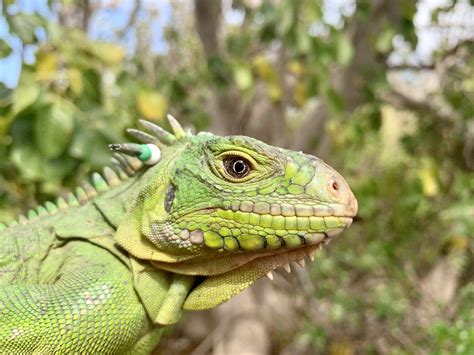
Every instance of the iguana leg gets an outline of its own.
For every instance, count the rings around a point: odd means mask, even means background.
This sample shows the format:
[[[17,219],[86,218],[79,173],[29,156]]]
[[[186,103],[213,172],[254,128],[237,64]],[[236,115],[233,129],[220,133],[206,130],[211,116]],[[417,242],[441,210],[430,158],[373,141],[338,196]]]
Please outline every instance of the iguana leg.
[[[28,353],[32,352],[47,353],[57,352],[92,353],[111,353],[122,352],[133,349],[139,339],[143,339],[148,331],[148,322],[145,311],[134,291],[132,277],[127,267],[109,252],[86,242],[69,242],[67,256],[60,260],[61,266],[55,279],[48,283],[37,285],[18,284],[0,287],[0,349],[8,353]],[[51,262],[51,268],[56,268],[58,262]]]
[[[161,337],[164,328],[156,325],[153,329],[148,332],[138,341],[130,352],[127,352],[127,354],[135,355],[136,354],[150,354],[157,346]]]

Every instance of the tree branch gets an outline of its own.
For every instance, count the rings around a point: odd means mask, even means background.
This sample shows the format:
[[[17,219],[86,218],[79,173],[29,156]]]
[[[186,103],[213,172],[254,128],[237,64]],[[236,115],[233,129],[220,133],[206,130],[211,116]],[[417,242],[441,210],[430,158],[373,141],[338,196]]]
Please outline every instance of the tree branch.
[[[85,33],[87,33],[88,32],[90,16],[91,14],[91,9],[89,0],[83,0],[82,5],[83,9],[82,14],[82,28]]]
[[[195,20],[196,28],[204,48],[207,59],[218,53],[218,41],[219,25],[221,14],[221,0],[195,0]]]
[[[135,0],[135,3],[130,15],[126,24],[122,29],[117,32],[117,36],[119,37],[123,37],[127,32],[130,28],[134,26],[137,20],[139,11],[140,11],[142,4],[142,0]]]
[[[430,70],[434,70],[436,65],[432,64],[422,64],[416,65],[404,63],[401,64],[391,65],[387,65],[387,70],[395,70],[393,71],[400,70],[408,70],[417,71]]]

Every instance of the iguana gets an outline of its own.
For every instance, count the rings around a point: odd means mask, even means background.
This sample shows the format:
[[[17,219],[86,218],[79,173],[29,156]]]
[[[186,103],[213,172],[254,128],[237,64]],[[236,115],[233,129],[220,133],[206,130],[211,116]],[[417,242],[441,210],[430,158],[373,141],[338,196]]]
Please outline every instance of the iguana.
[[[315,251],[350,225],[357,211],[356,199],[341,175],[316,157],[271,146],[245,136],[222,137],[202,132],[196,135],[184,130],[174,118],[169,116],[173,134],[148,121],[140,121],[148,132],[131,129],[127,130],[142,143],[112,144],[118,169],[105,168],[103,174],[93,173],[92,179],[66,198],[38,207],[8,226],[0,224],[0,353],[149,353],[157,345],[162,327],[178,321],[183,310],[201,310],[214,307],[236,295],[262,276],[272,277],[271,271],[278,267],[289,268],[290,261],[304,265],[304,256],[313,257]]]

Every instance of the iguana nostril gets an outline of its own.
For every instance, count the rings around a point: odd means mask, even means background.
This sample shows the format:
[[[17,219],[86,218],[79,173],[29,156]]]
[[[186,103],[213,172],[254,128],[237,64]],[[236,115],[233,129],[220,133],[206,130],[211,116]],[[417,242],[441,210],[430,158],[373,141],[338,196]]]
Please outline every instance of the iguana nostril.
[[[328,182],[327,188],[328,188],[330,194],[337,199],[342,198],[344,194],[345,189],[344,182],[340,181],[338,178],[333,176]]]

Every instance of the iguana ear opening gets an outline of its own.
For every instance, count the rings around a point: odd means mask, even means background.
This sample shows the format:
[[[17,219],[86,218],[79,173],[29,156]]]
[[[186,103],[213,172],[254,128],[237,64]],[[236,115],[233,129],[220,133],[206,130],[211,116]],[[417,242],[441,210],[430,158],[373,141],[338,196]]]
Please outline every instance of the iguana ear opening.
[[[169,215],[168,207],[170,210],[174,197],[174,189],[170,175],[172,170],[168,164],[173,161],[174,156],[168,156],[167,159],[163,159],[158,165],[141,176],[140,181],[136,188],[140,189],[137,195],[130,196],[130,201],[124,206],[127,210],[117,223],[117,229],[115,235],[115,241],[124,249],[134,257],[144,260],[153,261],[159,261],[169,263],[174,263],[190,259],[195,256],[190,254],[180,253],[180,251],[170,247],[166,248],[166,242],[160,250],[160,243],[164,241],[156,236],[153,229],[157,226],[166,226]]]

